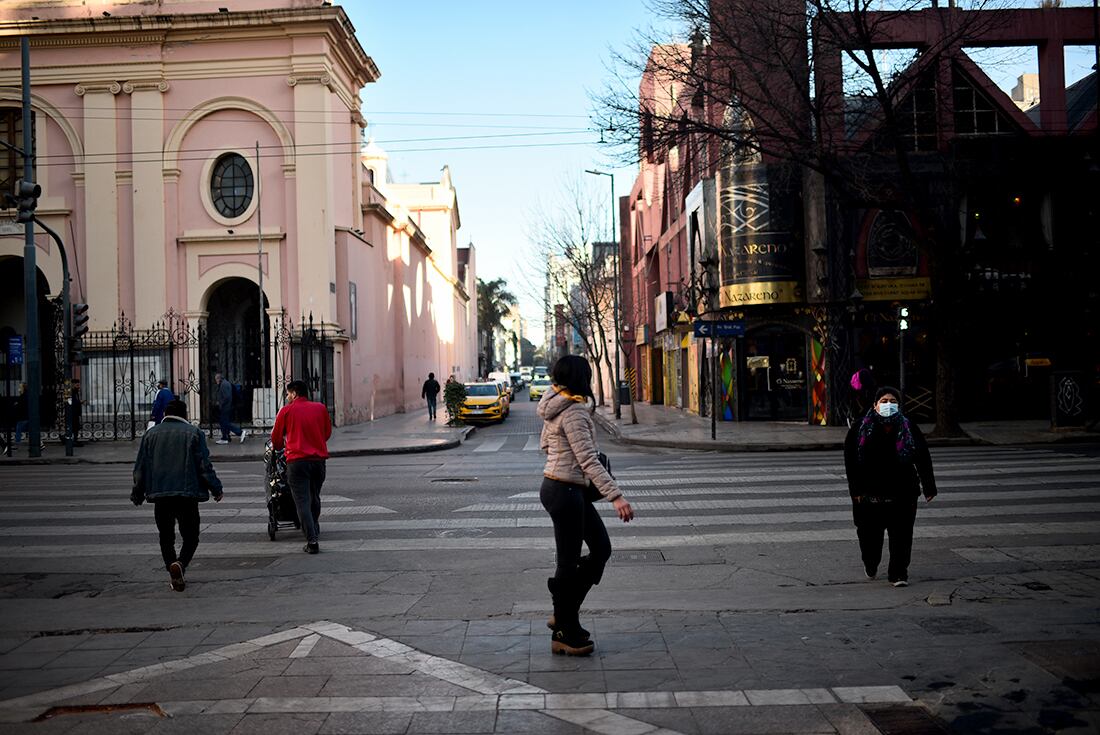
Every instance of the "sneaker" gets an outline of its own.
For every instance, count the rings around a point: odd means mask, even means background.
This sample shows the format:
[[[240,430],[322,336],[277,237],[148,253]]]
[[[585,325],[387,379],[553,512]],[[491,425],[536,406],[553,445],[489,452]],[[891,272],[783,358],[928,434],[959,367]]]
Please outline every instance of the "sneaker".
[[[215,443],[219,445],[225,445],[229,443],[229,441],[225,439],[218,439]]]
[[[242,429],[239,440],[241,444],[242,443],[243,443],[250,433],[248,429]]]
[[[901,580],[893,581],[892,586],[896,588],[906,587],[909,586],[908,580]]]
[[[319,553],[319,544],[315,542],[316,543],[306,543],[303,547],[303,552],[310,554],[315,554]]]
[[[184,570],[180,562],[176,561],[169,566],[170,582],[171,589],[175,591],[180,592],[184,590],[186,585],[184,577]]]

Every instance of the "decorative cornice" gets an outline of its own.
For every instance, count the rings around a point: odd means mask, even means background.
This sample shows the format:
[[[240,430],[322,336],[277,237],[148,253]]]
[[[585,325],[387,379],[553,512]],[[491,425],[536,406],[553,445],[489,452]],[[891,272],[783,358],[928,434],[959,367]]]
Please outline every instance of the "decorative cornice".
[[[96,82],[78,83],[74,88],[74,92],[78,97],[82,97],[90,93],[109,93],[113,95],[119,94],[122,90],[122,86],[115,80],[110,82]]]
[[[162,171],[162,177],[165,183],[178,183],[181,175],[181,169],[177,168],[164,168]]]
[[[83,187],[85,182],[85,175],[83,171],[75,171],[71,173],[74,185],[78,187]]]
[[[284,163],[282,167],[284,178],[288,179],[292,179],[296,177],[296,163]]]
[[[385,224],[389,225],[393,223],[395,219],[394,214],[389,211],[385,206],[379,203],[373,202],[361,205],[361,211],[365,214],[372,214],[384,220]]]
[[[163,42],[166,34],[160,33],[98,33],[90,29],[83,29],[77,34],[58,36],[45,36],[35,35],[31,37],[31,47],[74,47],[116,45],[121,46],[130,46]],[[0,49],[18,47],[18,41],[9,38],[0,38]],[[50,21],[51,25],[59,23],[56,19]]]
[[[319,84],[331,90],[332,88],[332,77],[326,72],[309,72],[302,74],[292,74],[286,79],[288,86],[293,87],[302,84]]]
[[[192,231],[176,238],[178,244],[223,243],[237,241],[245,241],[254,243],[258,240],[256,231],[246,232],[237,232],[231,233],[218,231]],[[262,236],[262,241],[280,241],[286,239],[286,233],[281,231],[265,231]]]
[[[115,174],[116,182],[119,183],[132,182],[133,178],[133,174],[132,170],[116,170]]]
[[[128,94],[132,94],[138,91],[157,91],[164,93],[168,91],[170,86],[168,81],[164,79],[152,79],[148,80],[136,80],[126,81],[122,86],[122,91]]]
[[[366,119],[359,110],[352,109],[351,114],[351,121],[358,125],[359,127],[364,129],[367,127],[368,123]]]

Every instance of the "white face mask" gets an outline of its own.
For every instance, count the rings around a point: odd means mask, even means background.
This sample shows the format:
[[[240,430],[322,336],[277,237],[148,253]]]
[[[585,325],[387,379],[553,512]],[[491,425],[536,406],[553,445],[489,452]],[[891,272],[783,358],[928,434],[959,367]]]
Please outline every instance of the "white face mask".
[[[896,403],[890,402],[878,403],[876,409],[878,413],[881,417],[888,418],[897,414],[899,410],[899,405]]]

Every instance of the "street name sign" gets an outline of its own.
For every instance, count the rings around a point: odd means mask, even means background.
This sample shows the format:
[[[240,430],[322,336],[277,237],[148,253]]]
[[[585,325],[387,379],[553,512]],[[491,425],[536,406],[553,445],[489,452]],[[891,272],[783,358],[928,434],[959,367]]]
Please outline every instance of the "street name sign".
[[[697,337],[707,337],[711,338],[720,337],[737,337],[744,336],[745,332],[745,324],[743,320],[733,320],[711,321],[698,320],[694,322],[694,335]]]

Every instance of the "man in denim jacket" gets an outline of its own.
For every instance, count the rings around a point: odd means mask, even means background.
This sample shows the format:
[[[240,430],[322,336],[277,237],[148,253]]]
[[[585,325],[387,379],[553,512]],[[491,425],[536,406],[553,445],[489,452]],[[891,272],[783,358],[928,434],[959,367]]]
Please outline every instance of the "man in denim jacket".
[[[161,551],[173,591],[182,591],[185,587],[184,572],[197,548],[200,522],[198,504],[213,495],[215,501],[220,502],[223,496],[222,485],[212,466],[206,440],[201,430],[187,421],[187,405],[178,399],[168,402],[163,421],[147,431],[143,437],[134,466],[134,482],[130,500],[139,507],[146,499],[154,503],[154,515],[160,538]],[[175,548],[175,526],[177,522],[183,542],[178,557]]]

